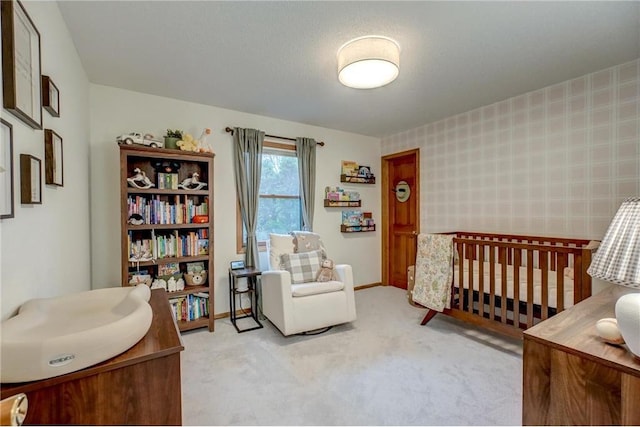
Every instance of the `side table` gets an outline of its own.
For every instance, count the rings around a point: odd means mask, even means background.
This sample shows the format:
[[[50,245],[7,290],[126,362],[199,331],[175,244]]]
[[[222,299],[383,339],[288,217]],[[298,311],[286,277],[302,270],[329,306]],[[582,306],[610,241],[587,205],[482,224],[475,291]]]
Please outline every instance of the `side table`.
[[[264,328],[258,319],[257,305],[258,299],[258,292],[257,279],[261,274],[261,270],[251,267],[240,269],[229,269],[229,285],[230,307],[230,315],[231,321],[238,333]],[[250,302],[250,310],[248,313],[243,309],[243,314],[239,316],[236,310],[236,295],[248,294]],[[257,325],[249,328],[240,329],[236,321],[243,318],[252,318]],[[241,278],[246,278],[247,282],[247,288],[238,290],[237,285],[237,280]]]

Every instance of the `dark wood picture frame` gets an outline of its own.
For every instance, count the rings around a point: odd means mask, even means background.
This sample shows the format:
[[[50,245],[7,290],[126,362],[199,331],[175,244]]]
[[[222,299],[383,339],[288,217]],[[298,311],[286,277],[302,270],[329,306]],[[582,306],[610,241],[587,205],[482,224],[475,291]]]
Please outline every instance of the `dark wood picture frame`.
[[[45,153],[45,184],[52,185],[63,186],[64,182],[63,164],[63,140],[56,132],[50,129],[45,129],[44,133]]]
[[[42,204],[42,188],[41,165],[41,160],[29,154],[20,154],[20,165],[21,181],[20,185],[21,189],[21,204]]]
[[[42,75],[42,104],[43,108],[47,110],[51,116],[56,117],[60,117],[60,94],[58,88],[48,75]]]
[[[3,106],[15,116],[34,129],[42,129],[42,111],[41,102],[42,98],[41,71],[41,53],[40,34],[21,3],[17,0],[1,0],[0,5],[0,10],[2,29],[2,54]],[[22,37],[16,37],[17,30],[22,34],[27,34],[26,44]]]
[[[0,188],[2,192],[2,196],[0,196],[0,219],[10,218],[14,218],[14,182],[13,177],[14,173],[13,162],[13,130],[11,124],[0,118]]]

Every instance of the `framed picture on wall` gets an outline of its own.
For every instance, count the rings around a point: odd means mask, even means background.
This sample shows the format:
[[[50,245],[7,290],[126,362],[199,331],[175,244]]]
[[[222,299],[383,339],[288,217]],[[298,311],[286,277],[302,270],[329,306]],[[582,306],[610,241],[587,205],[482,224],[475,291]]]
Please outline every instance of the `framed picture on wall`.
[[[21,189],[21,204],[42,204],[41,173],[41,160],[33,156],[26,154],[20,154],[20,167],[21,181],[20,185]]]
[[[45,183],[51,185],[63,186],[63,140],[56,132],[50,129],[45,129],[44,135],[45,137]]]
[[[1,193],[0,200],[0,219],[9,218],[14,217],[14,205],[13,176],[13,144],[12,125],[4,120],[0,118],[0,189]]]
[[[42,129],[41,86],[41,65],[40,34],[21,3],[17,0],[2,0],[0,4],[2,44],[3,107],[34,129]]]
[[[56,117],[60,117],[60,106],[59,91],[57,87],[53,82],[49,76],[43,75],[42,78],[42,102],[43,108],[47,110],[52,116]]]

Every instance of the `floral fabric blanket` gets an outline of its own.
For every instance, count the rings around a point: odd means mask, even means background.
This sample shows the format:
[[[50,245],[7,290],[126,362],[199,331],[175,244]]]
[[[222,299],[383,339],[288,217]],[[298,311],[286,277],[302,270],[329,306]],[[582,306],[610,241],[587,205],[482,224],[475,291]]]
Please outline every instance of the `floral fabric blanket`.
[[[419,234],[417,242],[417,252],[415,270],[415,284],[412,294],[412,300],[428,308],[441,312],[446,308],[450,308],[450,299],[453,276],[453,235],[431,234]]]

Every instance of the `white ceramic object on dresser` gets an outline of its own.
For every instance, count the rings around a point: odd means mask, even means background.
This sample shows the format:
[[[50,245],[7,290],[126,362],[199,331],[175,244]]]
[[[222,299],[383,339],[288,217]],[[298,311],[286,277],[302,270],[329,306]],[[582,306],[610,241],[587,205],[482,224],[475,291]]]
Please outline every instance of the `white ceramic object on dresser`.
[[[7,383],[31,381],[54,377],[76,371],[106,360],[123,352],[138,342],[149,330],[152,319],[152,310],[149,304],[150,290],[145,284],[134,287],[123,287],[100,289],[51,298],[29,300],[21,306],[17,315],[2,322],[0,342],[0,382]]]
[[[596,322],[596,331],[598,335],[603,340],[608,343],[616,345],[620,345],[625,343],[618,326],[617,320],[614,318],[602,318]]]
[[[640,358],[640,293],[630,293],[619,298],[615,306],[615,310],[618,327],[627,346],[632,353]]]

